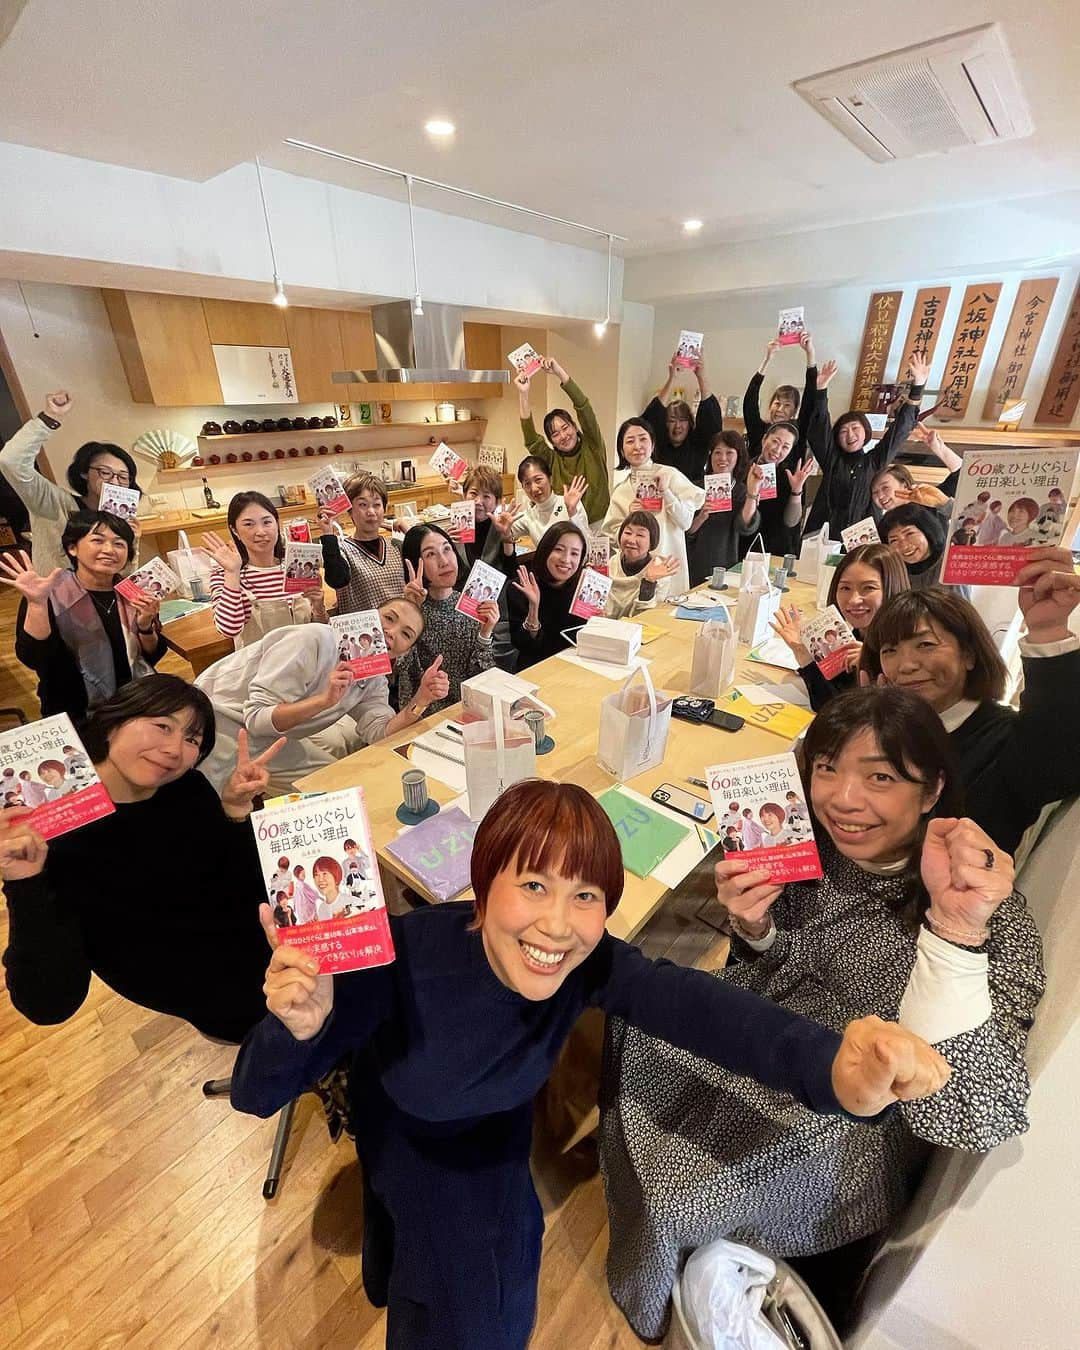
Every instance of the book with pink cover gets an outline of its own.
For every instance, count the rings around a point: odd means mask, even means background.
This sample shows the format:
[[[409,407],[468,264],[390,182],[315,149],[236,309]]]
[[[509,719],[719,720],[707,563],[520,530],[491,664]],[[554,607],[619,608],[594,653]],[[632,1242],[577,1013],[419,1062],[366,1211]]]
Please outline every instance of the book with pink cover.
[[[349,510],[350,502],[340,478],[331,468],[316,471],[308,480],[308,484],[312,488],[317,505],[321,509],[341,514]]]
[[[447,479],[459,483],[468,470],[468,462],[454,452],[444,441],[440,441],[430,460],[430,466],[432,470]]]
[[[287,539],[292,542],[305,543],[311,543],[310,523],[306,520],[301,519],[288,521],[286,527]]]
[[[509,353],[507,360],[519,374],[528,378],[541,369],[543,363],[541,357],[529,343],[524,343]]]
[[[132,574],[118,582],[115,588],[116,592],[134,604],[140,604],[152,600],[161,600],[180,588],[180,581],[176,574],[158,557],[154,557]]]
[[[443,808],[437,815],[408,829],[386,845],[386,850],[400,863],[422,888],[440,902],[452,900],[471,886],[470,866],[473,840],[479,825],[458,807]]]
[[[689,369],[694,368],[702,355],[703,333],[689,330],[682,330],[679,336],[674,363],[678,368]]]
[[[588,544],[588,550],[586,562],[588,567],[605,576],[609,575],[612,542],[609,536],[601,533],[591,535]]]
[[[704,475],[705,501],[704,505],[707,513],[731,512],[732,508],[732,479],[731,474],[726,472],[718,474],[708,474]]]
[[[1079,450],[1064,448],[1001,450],[976,449],[965,453],[949,526],[941,577],[943,584],[1014,586],[1016,577],[1028,561],[1031,547],[1061,545],[1066,523],[1075,511]]]
[[[802,619],[800,623],[801,638],[821,672],[828,679],[833,679],[845,669],[846,657],[844,648],[856,642],[853,631],[844,619],[835,605],[829,605],[819,615]]]
[[[760,470],[762,475],[759,496],[760,501],[775,499],[777,495],[777,464],[770,462],[759,462],[757,466]]]
[[[30,808],[29,824],[47,841],[114,812],[115,808],[67,714],[58,714],[0,734],[0,810],[20,806]]]
[[[867,517],[841,530],[841,539],[846,552],[850,552],[862,545],[881,542],[879,533],[873,517]]]
[[[321,973],[334,974],[389,964],[395,955],[362,789],[355,787],[316,796],[306,796],[255,812],[251,815],[267,897],[282,944],[295,947],[319,961]]]
[[[779,345],[797,345],[805,331],[805,312],[804,307],[794,307],[779,310],[778,321],[778,339]]]
[[[284,583],[283,588],[285,593],[296,593],[313,589],[320,584],[320,573],[323,557],[321,545],[294,542],[290,540],[285,544],[284,559]]]
[[[747,864],[749,870],[767,870],[774,884],[817,879],[823,875],[804,791],[794,755],[789,753],[708,767],[705,772],[724,855]]]
[[[587,566],[581,572],[569,613],[586,620],[592,617],[604,614],[607,602],[613,583],[611,578]]]
[[[141,494],[137,488],[132,488],[108,482],[103,488],[99,500],[98,509],[112,514],[129,523],[136,517]]]
[[[663,507],[663,481],[661,471],[655,466],[634,468],[631,472],[631,478],[634,500],[632,509],[636,509],[660,512]]]
[[[475,543],[475,501],[470,499],[451,503],[448,529],[452,536],[460,543]]]
[[[339,640],[339,660],[346,665],[358,680],[391,674],[392,666],[377,609],[330,616],[329,623]]]
[[[479,605],[487,600],[497,602],[506,580],[505,574],[479,560],[472,566],[456,609],[469,617],[477,619]]]

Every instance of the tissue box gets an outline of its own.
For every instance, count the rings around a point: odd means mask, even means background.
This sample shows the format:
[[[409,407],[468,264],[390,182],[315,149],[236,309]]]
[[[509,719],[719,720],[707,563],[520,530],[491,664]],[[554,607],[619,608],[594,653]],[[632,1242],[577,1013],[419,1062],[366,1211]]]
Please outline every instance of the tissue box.
[[[584,658],[622,665],[629,664],[637,655],[641,647],[642,632],[641,625],[595,615],[578,632],[577,651]]]

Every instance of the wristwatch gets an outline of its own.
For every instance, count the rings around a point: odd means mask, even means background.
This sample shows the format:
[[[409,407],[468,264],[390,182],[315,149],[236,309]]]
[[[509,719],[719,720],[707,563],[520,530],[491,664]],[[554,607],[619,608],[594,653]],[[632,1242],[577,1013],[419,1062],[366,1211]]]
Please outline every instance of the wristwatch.
[[[406,711],[418,718],[422,718],[426,711],[427,705],[420,705],[414,701],[408,705]]]
[[[42,421],[50,430],[57,430],[62,426],[61,422],[49,416],[44,411],[39,411],[37,415],[38,419]]]

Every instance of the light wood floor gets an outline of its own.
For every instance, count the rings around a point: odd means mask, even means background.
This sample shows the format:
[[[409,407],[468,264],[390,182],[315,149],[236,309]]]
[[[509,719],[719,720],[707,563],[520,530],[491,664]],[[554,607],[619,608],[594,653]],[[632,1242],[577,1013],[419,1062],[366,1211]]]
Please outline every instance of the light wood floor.
[[[184,1023],[134,1007],[94,980],[88,1001],[74,1018],[57,1028],[27,1024],[0,993],[0,1344],[13,1350],[189,1347],[375,1350],[383,1344],[386,1320],[365,1299],[360,1282],[360,1187],[355,1155],[347,1140],[331,1146],[313,1097],[301,1101],[278,1198],[265,1202],[260,1191],[275,1127],[201,1095],[203,1080],[228,1074],[234,1051],[208,1043]],[[603,1272],[608,1232],[594,1145],[587,1140],[563,1156],[538,1151],[533,1163],[547,1218],[535,1350],[627,1350],[640,1345],[607,1295]],[[667,954],[685,964],[712,964],[721,955],[716,933],[693,918],[693,906],[679,905],[656,917],[641,940],[650,955]],[[14,608],[5,594],[0,606],[0,702],[37,714],[32,681],[10,653]],[[0,910],[0,946],[6,946],[6,914]],[[190,675],[183,662],[170,656],[168,668]]]

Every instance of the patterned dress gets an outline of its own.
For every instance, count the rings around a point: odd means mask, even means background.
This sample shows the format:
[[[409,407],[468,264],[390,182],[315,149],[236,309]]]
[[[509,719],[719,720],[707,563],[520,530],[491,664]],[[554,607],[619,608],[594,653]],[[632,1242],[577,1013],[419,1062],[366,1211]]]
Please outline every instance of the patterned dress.
[[[611,1232],[607,1275],[613,1296],[640,1337],[663,1336],[668,1317],[668,1299],[686,1254],[721,1236],[788,1258],[831,1250],[884,1229],[904,1211],[934,1145],[982,1152],[1027,1129],[1028,1084],[1024,1047],[1044,982],[1040,937],[1022,896],[1015,893],[999,907],[990,924],[987,979],[992,1015],[980,1025],[936,1044],[954,1071],[946,1087],[931,1098],[899,1105],[871,1124],[839,1116],[816,1116],[790,1099],[670,1046],[614,1018],[608,1023],[601,1091],[602,1158]],[[759,954],[736,938],[736,962],[716,975],[842,1032],[847,1022],[872,1013],[896,1021],[916,959],[916,937],[895,913],[905,885],[897,875],[878,876],[860,869],[826,843],[822,849],[823,881],[789,885],[772,909],[778,934],[770,950]]]

